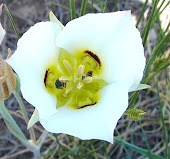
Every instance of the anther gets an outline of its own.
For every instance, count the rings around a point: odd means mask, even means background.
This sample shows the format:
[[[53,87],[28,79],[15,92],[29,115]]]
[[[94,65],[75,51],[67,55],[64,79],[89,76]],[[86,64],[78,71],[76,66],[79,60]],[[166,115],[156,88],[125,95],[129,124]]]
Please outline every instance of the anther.
[[[87,76],[93,77],[92,76],[93,72],[91,71],[90,70],[87,74]]]
[[[65,60],[63,60],[63,63],[68,72],[72,74],[73,73],[73,69],[69,61]]]
[[[71,81],[71,79],[67,77],[63,76],[62,76],[58,79],[61,81],[68,82],[66,81]]]
[[[91,83],[93,80],[93,78],[89,76],[87,78],[86,76],[83,80],[84,83]]]
[[[55,83],[55,85],[57,89],[61,89],[66,88],[66,83],[65,82],[61,82],[58,78]]]
[[[80,81],[77,85],[77,89],[81,89],[83,85],[82,81],[81,83]]]
[[[63,95],[64,97],[68,97],[66,96],[72,91],[72,87],[70,87],[66,89],[64,94]]]
[[[85,66],[81,64],[80,64],[78,68],[77,73],[78,76],[82,76],[84,74],[84,70]]]

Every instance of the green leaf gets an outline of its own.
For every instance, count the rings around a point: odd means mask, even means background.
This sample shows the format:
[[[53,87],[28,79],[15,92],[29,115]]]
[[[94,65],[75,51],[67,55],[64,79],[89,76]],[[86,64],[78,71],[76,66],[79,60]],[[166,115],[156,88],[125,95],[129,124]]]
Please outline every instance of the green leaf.
[[[146,89],[151,88],[151,86],[149,85],[143,84],[139,84],[135,91]]]
[[[32,127],[35,123],[39,121],[39,114],[37,109],[35,109],[28,123],[27,128],[28,129]]]
[[[135,151],[143,155],[144,156],[149,158],[150,154],[148,150],[144,149],[129,143],[119,138],[115,137],[114,136],[114,140],[117,142],[118,142],[123,145],[129,148],[130,148]],[[154,159],[162,159],[164,158],[153,153],[151,153]]]
[[[25,136],[21,130],[18,126],[17,124],[13,118],[8,111],[3,102],[0,102],[0,112],[2,115],[5,121],[6,120],[9,124],[9,125],[19,136],[25,140],[27,140]]]
[[[30,147],[30,144],[26,138],[22,138],[24,137],[21,135],[13,129],[9,123],[5,118],[4,121],[8,129],[15,137],[19,139],[22,144],[27,147]]]
[[[49,13],[49,15],[50,21],[53,22],[57,23],[60,27],[62,30],[64,27],[64,26],[57,18],[51,10]]]

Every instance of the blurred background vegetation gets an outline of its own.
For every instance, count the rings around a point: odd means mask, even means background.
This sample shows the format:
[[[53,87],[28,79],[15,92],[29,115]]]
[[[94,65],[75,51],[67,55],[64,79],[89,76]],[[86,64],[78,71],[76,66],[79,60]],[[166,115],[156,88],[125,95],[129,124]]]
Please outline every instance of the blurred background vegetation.
[[[85,14],[93,12],[97,13],[102,12],[111,12],[119,10],[131,10],[134,21],[142,36],[145,50],[145,55],[148,61],[143,82],[152,86],[150,89],[130,94],[129,107],[131,108],[135,107],[143,110],[147,113],[141,121],[133,121],[125,115],[120,119],[114,134],[117,137],[113,145],[106,142],[97,140],[83,141],[68,135],[60,134],[48,134],[48,135],[41,149],[42,154],[42,158],[47,159],[109,159],[143,159],[147,158],[156,159],[166,159],[170,158],[170,142],[168,136],[170,136],[170,87],[169,78],[170,68],[168,67],[170,63],[169,44],[169,19],[168,14],[170,10],[169,0],[75,0],[75,7],[72,5],[70,10],[70,2],[74,2],[73,0],[1,0],[0,3],[6,4],[12,15],[16,25],[19,35],[20,36],[36,23],[41,21],[45,21],[49,20],[48,12],[51,10],[64,25],[72,19]],[[1,115],[0,116],[0,159],[28,159],[33,157],[32,153],[27,150],[9,131],[6,126]],[[5,58],[7,54],[7,48],[11,48],[13,53],[15,51],[18,39],[5,9],[4,8],[1,17],[1,22],[7,33],[3,42],[0,48],[1,53]],[[27,138],[29,138],[29,134],[18,104],[12,95],[5,103],[10,112]],[[37,140],[44,130],[41,125],[38,123],[33,126]],[[34,110],[34,108],[25,101],[24,101],[30,117]]]

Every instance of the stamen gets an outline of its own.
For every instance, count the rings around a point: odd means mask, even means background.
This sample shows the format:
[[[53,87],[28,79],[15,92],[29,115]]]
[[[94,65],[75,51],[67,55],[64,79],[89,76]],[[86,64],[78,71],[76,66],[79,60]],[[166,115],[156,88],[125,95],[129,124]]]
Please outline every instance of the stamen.
[[[61,81],[68,82],[66,81],[71,81],[71,79],[67,77],[63,76],[62,76],[58,79]]]
[[[69,89],[68,87],[63,95],[64,97],[68,97],[66,96],[72,91],[72,87],[69,87]]]
[[[72,74],[73,73],[73,69],[69,61],[65,60],[63,60],[63,63],[68,72]]]
[[[77,73],[78,76],[82,76],[84,74],[84,70],[85,66],[81,64],[80,64],[78,68]]]
[[[86,76],[83,80],[84,83],[91,83],[93,80],[93,78],[89,76],[87,78]]]
[[[77,85],[77,89],[81,89],[83,85],[82,81],[81,83],[80,81]]]

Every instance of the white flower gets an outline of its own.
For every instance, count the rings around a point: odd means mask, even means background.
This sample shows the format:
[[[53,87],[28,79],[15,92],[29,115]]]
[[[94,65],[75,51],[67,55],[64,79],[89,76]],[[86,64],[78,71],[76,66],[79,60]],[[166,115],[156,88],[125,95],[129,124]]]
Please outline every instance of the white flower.
[[[136,89],[143,75],[145,60],[141,37],[132,20],[130,11],[120,11],[120,12],[100,14],[89,14],[71,21],[64,28],[60,23],[48,22],[37,23],[26,32],[18,42],[18,46],[16,51],[7,62],[12,66],[19,76],[21,81],[21,90],[23,95],[26,100],[38,109],[41,123],[46,130],[55,133],[64,133],[78,137],[81,139],[99,139],[113,142],[113,132],[117,122],[127,108],[128,104],[128,92]]]

